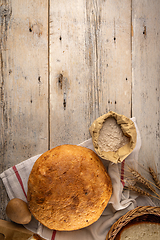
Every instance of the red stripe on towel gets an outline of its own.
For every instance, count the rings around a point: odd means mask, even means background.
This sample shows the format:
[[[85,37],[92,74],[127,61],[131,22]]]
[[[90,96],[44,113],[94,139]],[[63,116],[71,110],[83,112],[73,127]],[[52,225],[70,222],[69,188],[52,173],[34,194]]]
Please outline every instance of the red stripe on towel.
[[[20,184],[23,192],[27,200],[27,196],[26,193],[24,189],[23,183],[21,178],[15,165],[14,167],[13,165],[12,169],[13,169]]]
[[[125,160],[123,160],[123,162],[121,164],[121,182],[124,188],[125,183],[124,180],[124,168]]]
[[[56,230],[54,230],[52,235],[51,240],[55,240],[56,232]]]

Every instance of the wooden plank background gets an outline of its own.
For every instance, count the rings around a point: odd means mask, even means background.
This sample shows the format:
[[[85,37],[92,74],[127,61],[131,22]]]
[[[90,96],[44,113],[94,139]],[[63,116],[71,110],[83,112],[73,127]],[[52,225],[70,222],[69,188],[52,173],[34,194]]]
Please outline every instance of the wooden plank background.
[[[80,0],[76,1],[69,1],[66,5],[64,0],[60,0],[51,2],[50,11],[50,29],[51,33],[50,38],[50,65],[51,69],[50,74],[50,131],[51,135],[50,141],[51,147],[64,143],[72,143],[77,144],[89,138],[89,127],[94,120],[99,116],[111,110],[127,115],[129,118],[131,115],[131,24],[131,8],[130,1],[84,1]]]
[[[53,0],[48,1],[0,0],[0,82],[0,101],[1,105],[0,112],[1,125],[0,130],[0,173],[6,169],[30,157],[43,152],[51,148],[63,143],[77,144],[89,138],[89,127],[94,120],[101,115],[111,110],[129,117],[136,116],[142,139],[142,146],[139,157],[142,166],[147,162],[155,164],[160,174],[159,156],[160,152],[160,134],[159,130],[160,108],[159,102],[160,92],[160,81],[159,77],[160,71],[160,1],[143,0],[79,0],[75,1]],[[0,182],[0,218],[6,219],[5,208],[8,200],[2,182]]]
[[[132,112],[133,116],[136,116],[138,126],[141,134],[142,140],[142,145],[140,153],[139,158],[140,163],[144,166],[149,165],[153,167],[158,172],[160,178],[160,131],[159,127],[160,121],[160,1],[150,1],[152,0],[143,1],[133,0],[132,13],[133,34],[132,43],[132,108]]]
[[[0,98],[1,102],[0,115],[1,122],[0,133],[0,172],[34,155],[47,150],[48,148],[48,63],[48,5],[47,1],[32,0],[30,1],[6,0],[8,1],[1,1],[0,8],[1,33],[0,42],[0,59],[1,63],[0,86],[1,93]],[[1,182],[0,192],[1,218],[5,218],[4,206],[6,205],[7,197]]]

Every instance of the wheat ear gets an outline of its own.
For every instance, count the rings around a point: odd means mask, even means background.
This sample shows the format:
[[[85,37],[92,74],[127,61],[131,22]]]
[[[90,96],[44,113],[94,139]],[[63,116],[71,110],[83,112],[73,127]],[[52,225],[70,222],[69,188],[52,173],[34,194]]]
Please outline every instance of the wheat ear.
[[[160,196],[153,187],[150,183],[150,181],[146,179],[139,173],[135,170],[131,168],[130,170],[132,174],[132,175],[136,177],[137,181],[138,182],[142,183],[147,189],[152,191],[154,194],[158,196],[158,199],[160,199]]]
[[[129,167],[130,171],[135,178],[136,176],[136,180],[141,183],[148,189],[155,193],[156,192],[154,188],[152,186],[148,181],[148,180],[143,177],[139,172],[131,168],[130,169]]]
[[[156,199],[160,200],[160,198],[151,194],[146,191],[145,191],[142,189],[138,187],[130,185],[128,185],[127,188],[132,191],[139,193],[138,194],[147,196],[156,198]]]
[[[130,185],[127,186],[128,189],[136,192],[140,194],[140,195],[153,196],[151,194],[146,191],[142,190],[141,188]]]
[[[149,170],[149,172],[153,179],[155,183],[156,187],[160,189],[160,182],[155,171],[150,167],[148,168]]]

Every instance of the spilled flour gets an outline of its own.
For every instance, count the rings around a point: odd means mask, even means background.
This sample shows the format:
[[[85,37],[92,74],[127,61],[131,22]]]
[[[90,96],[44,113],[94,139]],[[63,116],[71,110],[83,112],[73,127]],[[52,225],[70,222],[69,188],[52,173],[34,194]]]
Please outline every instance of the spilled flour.
[[[114,117],[109,117],[103,124],[102,128],[101,128],[98,140],[98,144],[101,151],[109,152],[110,151],[115,152],[120,148],[128,143],[130,139],[124,135],[121,129],[120,125],[118,125]]]

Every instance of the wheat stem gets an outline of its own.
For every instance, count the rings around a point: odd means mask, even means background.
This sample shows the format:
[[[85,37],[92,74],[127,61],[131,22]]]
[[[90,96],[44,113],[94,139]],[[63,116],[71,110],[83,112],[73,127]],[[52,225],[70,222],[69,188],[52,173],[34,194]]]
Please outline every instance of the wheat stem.
[[[136,180],[136,176],[135,175],[133,179],[133,175],[121,174],[125,179],[129,179],[135,181]],[[160,185],[159,186],[157,181],[157,185],[151,181],[147,180],[149,179],[144,178],[144,179],[155,187],[158,187],[156,188],[160,189]],[[159,183],[160,184],[160,182],[158,179]],[[131,172],[129,171],[128,171],[129,173]],[[127,171],[127,170],[126,169],[126,171]],[[150,174],[151,174],[151,173],[150,172]]]
[[[153,196],[151,194],[146,191],[142,190],[141,188],[130,185],[127,186],[128,189],[136,192],[142,195],[151,196]]]
[[[137,181],[141,183],[147,188],[153,192],[155,192],[155,190],[152,186],[148,181],[148,180],[143,177],[140,173],[135,170],[131,168],[130,169],[131,174],[132,173],[135,178],[136,176]]]
[[[156,198],[156,199],[160,200],[160,198],[151,194],[146,191],[145,191],[142,189],[138,187],[130,185],[128,185],[127,188],[132,191],[139,193],[138,194],[147,196]]]
[[[147,168],[149,169],[149,172],[153,179],[155,183],[156,187],[160,189],[160,182],[155,171],[153,171],[155,170],[151,168],[151,167]]]
[[[150,181],[145,178],[137,171],[132,168],[129,167],[129,169],[133,176],[136,178],[137,182],[138,182],[144,185],[147,189],[152,191],[153,193],[157,195],[160,200],[160,196],[153,187],[150,183]]]

